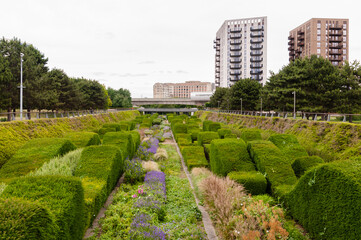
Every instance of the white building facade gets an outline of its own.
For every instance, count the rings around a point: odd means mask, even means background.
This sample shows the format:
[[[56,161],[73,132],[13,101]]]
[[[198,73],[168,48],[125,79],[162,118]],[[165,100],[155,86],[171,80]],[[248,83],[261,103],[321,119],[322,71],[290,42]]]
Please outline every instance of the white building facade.
[[[240,79],[249,78],[253,79],[263,85],[266,83],[267,77],[267,17],[259,17],[255,18],[250,18],[231,20],[226,20],[216,34],[216,40],[214,40],[214,47],[216,51],[215,60],[215,83],[216,87],[230,87]]]

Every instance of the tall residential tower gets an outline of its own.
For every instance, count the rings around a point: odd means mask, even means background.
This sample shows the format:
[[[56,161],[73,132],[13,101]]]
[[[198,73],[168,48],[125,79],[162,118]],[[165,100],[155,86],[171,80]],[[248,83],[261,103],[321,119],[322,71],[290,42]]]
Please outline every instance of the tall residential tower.
[[[334,66],[341,65],[345,62],[344,61],[349,59],[349,19],[317,18],[313,18],[289,32],[288,42],[289,58],[290,61],[308,56],[314,55],[321,56],[331,61]]]
[[[215,60],[215,85],[218,87],[229,87],[239,80],[246,78],[250,78],[255,80],[262,84],[265,84],[267,77],[267,17],[258,17],[256,18],[250,18],[231,20],[226,20],[216,34],[216,40],[214,40],[214,47],[216,51]]]

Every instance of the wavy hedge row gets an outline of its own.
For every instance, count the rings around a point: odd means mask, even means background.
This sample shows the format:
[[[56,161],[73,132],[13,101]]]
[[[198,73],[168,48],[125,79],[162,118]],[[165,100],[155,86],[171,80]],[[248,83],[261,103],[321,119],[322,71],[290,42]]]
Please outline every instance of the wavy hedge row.
[[[89,115],[80,117],[70,118],[48,119],[40,119],[23,121],[19,121],[0,123],[0,167],[11,158],[20,147],[30,139],[36,138],[57,137],[61,137],[66,133],[74,131],[94,131],[100,128],[105,123],[118,122],[124,120],[131,120],[140,115],[139,111],[121,111],[121,112],[101,114],[97,115]]]

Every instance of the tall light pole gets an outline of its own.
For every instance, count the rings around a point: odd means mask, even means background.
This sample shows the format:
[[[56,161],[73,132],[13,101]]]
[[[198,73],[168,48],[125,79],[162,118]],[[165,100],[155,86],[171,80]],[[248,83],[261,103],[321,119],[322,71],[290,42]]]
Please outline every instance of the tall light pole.
[[[293,116],[294,114],[294,119],[296,119],[296,91],[293,91],[292,93],[294,96],[294,111],[292,112],[294,112]]]
[[[21,62],[20,81],[20,120],[22,120],[23,114],[23,58],[24,54],[22,53],[20,53]]]
[[[220,102],[221,101],[216,101],[218,102],[218,108],[219,110]]]
[[[240,98],[241,102],[241,113],[242,115],[243,106],[242,108],[243,100],[244,99]]]
[[[261,105],[260,110],[262,115],[262,97],[260,98],[261,102]]]

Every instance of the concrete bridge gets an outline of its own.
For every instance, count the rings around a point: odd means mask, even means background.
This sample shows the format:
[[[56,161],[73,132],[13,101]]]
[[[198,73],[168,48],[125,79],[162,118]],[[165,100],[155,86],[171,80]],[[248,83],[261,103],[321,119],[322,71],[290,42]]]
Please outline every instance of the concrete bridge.
[[[193,113],[199,110],[196,108],[144,108],[142,107],[137,109],[138,111],[143,113],[144,114],[161,113],[190,113],[190,115],[193,115]]]
[[[203,100],[194,100],[186,98],[132,98],[132,102],[133,106],[151,105],[156,104],[169,104],[189,105],[194,105],[201,106],[205,104],[205,103],[209,101],[209,99]]]

